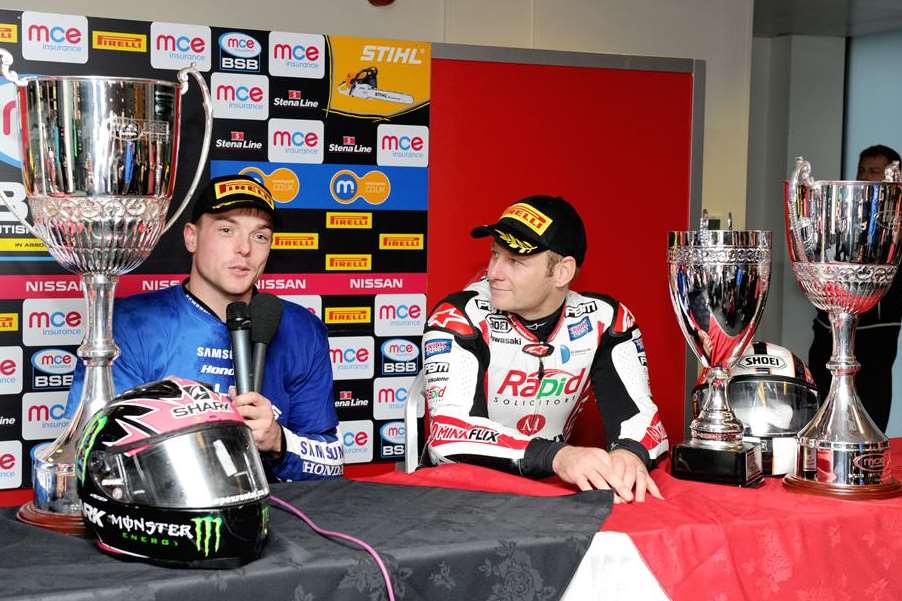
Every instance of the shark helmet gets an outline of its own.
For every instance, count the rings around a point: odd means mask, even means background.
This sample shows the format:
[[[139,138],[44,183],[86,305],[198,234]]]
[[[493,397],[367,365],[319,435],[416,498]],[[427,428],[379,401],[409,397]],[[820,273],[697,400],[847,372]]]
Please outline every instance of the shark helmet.
[[[269,490],[262,463],[251,432],[228,398],[202,383],[170,376],[162,380],[138,386],[121,394],[91,418],[85,428],[76,455],[77,482],[84,523],[102,551],[121,557],[185,567],[233,567],[259,557],[267,537],[269,517]]]
[[[804,362],[786,348],[767,342],[753,342],[748,345],[729,373],[727,393],[730,404],[736,416],[744,425],[744,440],[761,443],[763,470],[766,475],[781,475],[794,470],[797,450],[796,434],[813,418],[819,406],[816,385]],[[692,392],[693,413],[697,416],[706,397],[708,369],[704,369]]]

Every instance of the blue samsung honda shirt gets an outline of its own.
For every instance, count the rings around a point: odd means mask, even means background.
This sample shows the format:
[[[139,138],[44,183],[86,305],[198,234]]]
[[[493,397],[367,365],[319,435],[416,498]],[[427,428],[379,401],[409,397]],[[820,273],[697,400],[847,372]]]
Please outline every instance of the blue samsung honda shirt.
[[[285,435],[285,450],[280,462],[264,456],[264,463],[271,474],[280,480],[318,479],[341,476],[343,471],[343,448],[337,437],[338,421],[332,397],[332,374],[326,327],[306,309],[283,300],[284,312],[276,333],[268,347],[261,394],[270,400]],[[226,324],[197,301],[181,285],[154,292],[132,296],[116,302],[113,320],[114,338],[121,351],[112,368],[115,391],[117,395],[132,387],[174,375],[207,383],[223,394],[235,384],[230,337]],[[80,397],[84,376],[84,366],[80,361],[75,372],[67,406],[67,416],[73,413]]]

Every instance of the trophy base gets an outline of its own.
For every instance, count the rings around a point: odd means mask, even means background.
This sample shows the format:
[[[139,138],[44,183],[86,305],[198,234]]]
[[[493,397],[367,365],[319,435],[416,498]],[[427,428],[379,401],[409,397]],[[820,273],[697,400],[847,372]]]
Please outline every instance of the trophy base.
[[[744,487],[758,487],[763,481],[761,449],[759,445],[746,442],[742,442],[734,446],[717,446],[695,441],[676,445],[672,452],[671,475],[676,478]]]
[[[24,523],[69,535],[84,536],[86,531],[81,514],[59,513],[44,511],[35,507],[34,502],[30,502],[21,506],[17,513],[17,519]]]
[[[902,495],[902,484],[894,479],[878,484],[856,485],[846,485],[820,482],[802,478],[793,474],[785,476],[783,482],[784,486],[791,491],[824,496],[829,496],[852,500],[886,499]]]

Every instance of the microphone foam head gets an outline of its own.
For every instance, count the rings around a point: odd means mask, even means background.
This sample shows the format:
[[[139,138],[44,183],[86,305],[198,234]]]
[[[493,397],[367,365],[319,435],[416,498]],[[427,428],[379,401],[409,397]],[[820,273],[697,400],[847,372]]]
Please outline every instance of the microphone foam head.
[[[281,299],[271,294],[265,293],[258,293],[252,299],[250,305],[250,314],[252,322],[251,338],[253,343],[260,343],[269,344],[276,332],[282,317],[283,307]]]
[[[251,326],[250,321],[251,317],[249,309],[247,304],[241,301],[237,301],[229,304],[226,309],[226,319],[227,325],[230,330],[245,329]]]

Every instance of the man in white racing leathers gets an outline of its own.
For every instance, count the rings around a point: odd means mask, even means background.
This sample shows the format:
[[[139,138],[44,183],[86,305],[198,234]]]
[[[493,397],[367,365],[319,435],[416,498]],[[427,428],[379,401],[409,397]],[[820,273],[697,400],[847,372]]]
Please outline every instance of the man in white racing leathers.
[[[486,276],[461,291],[448,296],[436,306],[428,321],[424,339],[424,391],[432,418],[426,450],[434,463],[463,462],[478,464],[538,478],[554,474],[582,489],[612,488],[620,501],[644,501],[646,492],[661,497],[648,471],[652,461],[668,451],[668,439],[651,396],[642,336],[630,311],[622,304],[607,296],[569,291],[569,286],[586,254],[585,226],[575,209],[561,197],[530,196],[507,208],[497,223],[473,229],[473,237],[494,237]],[[583,404],[593,399],[598,402],[610,450],[565,444]]]

